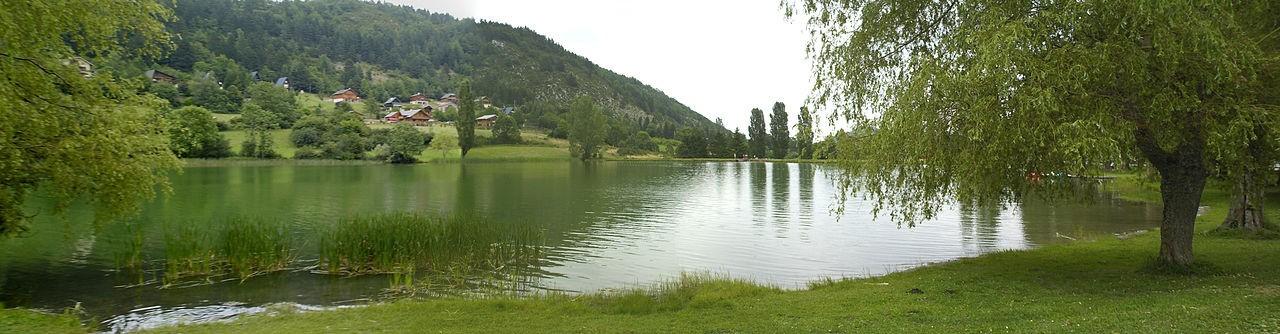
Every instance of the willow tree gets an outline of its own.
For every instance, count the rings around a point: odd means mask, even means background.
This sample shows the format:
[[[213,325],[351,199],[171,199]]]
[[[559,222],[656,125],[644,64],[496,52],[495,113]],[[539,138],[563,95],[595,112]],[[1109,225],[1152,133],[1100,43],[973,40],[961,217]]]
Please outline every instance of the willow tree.
[[[154,195],[158,185],[165,185],[165,172],[179,164],[168,146],[163,121],[157,110],[169,104],[155,97],[136,95],[137,88],[125,85],[104,70],[94,73],[89,60],[104,57],[157,56],[169,45],[162,21],[173,18],[170,11],[153,0],[139,0],[126,3],[110,0],[26,0],[0,12],[0,104],[0,178],[0,234],[10,234],[24,230],[31,213],[25,212],[23,202],[39,187],[41,197],[52,199],[57,210],[64,209],[78,199],[94,204],[97,219],[108,219],[136,211],[141,203]],[[128,38],[130,45],[122,45],[122,38]]]
[[[846,194],[860,193],[877,199],[876,212],[888,210],[897,221],[911,224],[931,217],[941,206],[951,203],[1006,203],[1031,195],[1070,194],[1063,182],[1045,181],[1040,175],[1091,175],[1102,162],[1119,161],[1125,152],[1137,152],[1159,172],[1163,208],[1159,261],[1180,268],[1193,263],[1192,240],[1196,212],[1211,168],[1240,162],[1255,125],[1275,116],[1275,108],[1258,101],[1263,88],[1258,77],[1275,61],[1257,46],[1263,39],[1276,37],[1252,28],[1253,20],[1276,3],[1264,1],[1121,0],[1017,1],[973,0],[801,0],[784,7],[788,14],[806,18],[811,40],[809,50],[816,79],[812,99],[815,105],[836,110],[837,115],[874,131],[841,153],[850,176],[843,180]]]

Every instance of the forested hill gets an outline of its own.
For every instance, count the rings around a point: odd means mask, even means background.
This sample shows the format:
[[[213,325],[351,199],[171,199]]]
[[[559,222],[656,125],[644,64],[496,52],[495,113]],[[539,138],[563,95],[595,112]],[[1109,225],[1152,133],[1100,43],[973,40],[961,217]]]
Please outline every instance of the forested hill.
[[[453,84],[458,77],[470,77],[477,95],[488,95],[496,104],[520,106],[536,102],[554,106],[582,93],[594,97],[614,118],[635,121],[635,125],[668,133],[681,126],[714,126],[709,120],[664,93],[633,78],[614,73],[568,51],[550,39],[531,30],[500,23],[463,19],[404,6],[349,0],[288,1],[250,0],[177,0],[175,9],[176,21],[169,23],[176,47],[168,57],[151,61],[182,71],[227,71],[220,68],[192,68],[225,56],[246,72],[257,71],[262,80],[288,76],[294,88],[325,93],[352,86],[369,98],[380,100],[393,96],[406,97],[418,91],[436,96],[455,90]],[[353,63],[359,71],[343,70]],[[236,78],[219,78],[234,85]]]

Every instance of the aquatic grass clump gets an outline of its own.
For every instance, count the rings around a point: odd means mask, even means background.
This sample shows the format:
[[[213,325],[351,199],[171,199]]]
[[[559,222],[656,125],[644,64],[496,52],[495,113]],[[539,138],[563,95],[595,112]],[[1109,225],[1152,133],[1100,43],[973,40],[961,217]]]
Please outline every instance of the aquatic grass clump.
[[[333,226],[321,233],[320,244],[320,262],[330,273],[350,275],[389,273],[404,274],[420,270],[436,273],[449,273],[461,276],[480,271],[490,272],[520,268],[537,260],[543,243],[542,232],[530,227],[499,224],[481,217],[462,215],[437,216],[414,213],[390,213],[368,216],[358,216],[341,219]],[[403,277],[398,280],[412,282],[412,277]]]
[[[206,276],[211,275],[218,271],[221,266],[222,259],[220,258],[209,233],[194,227],[183,227],[172,233],[166,234],[164,251],[165,259],[165,271],[163,280],[166,285],[177,282],[184,278],[195,276]]]
[[[242,280],[258,275],[286,269],[294,257],[287,231],[279,222],[236,217],[227,220],[216,228],[184,226],[165,236],[165,270],[163,281],[167,286],[191,277],[203,277],[207,279],[220,275],[233,274]]]
[[[225,258],[231,272],[235,274],[242,280],[261,274],[286,269],[293,256],[289,243],[289,236],[282,224],[249,219],[237,218],[230,221],[223,234],[222,241],[221,255]]]

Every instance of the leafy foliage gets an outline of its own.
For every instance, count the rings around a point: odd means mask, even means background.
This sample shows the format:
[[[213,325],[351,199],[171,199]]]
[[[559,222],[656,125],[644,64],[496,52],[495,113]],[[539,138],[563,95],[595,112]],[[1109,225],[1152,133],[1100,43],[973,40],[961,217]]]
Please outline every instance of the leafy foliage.
[[[606,123],[605,116],[591,99],[586,96],[581,96],[573,100],[570,110],[568,138],[570,145],[570,154],[583,160],[598,158],[605,139]]]
[[[494,137],[494,142],[500,144],[516,144],[521,142],[521,136],[520,127],[515,118],[507,114],[499,115],[495,122],[492,130]]]
[[[676,139],[681,142],[677,155],[678,157],[687,158],[707,157],[708,155],[706,134],[700,128],[688,127],[677,131]]]
[[[392,163],[412,163],[417,161],[416,157],[426,148],[425,135],[407,123],[399,123],[391,129],[387,145],[389,149],[388,161]]]
[[[769,144],[767,129],[762,109],[754,108],[751,112],[748,129],[749,140],[748,145],[748,153],[753,157],[766,157]]]
[[[859,190],[878,200],[877,209],[891,209],[898,220],[911,223],[930,216],[952,199],[965,203],[1002,203],[1032,194],[1054,195],[1066,192],[1065,182],[1036,182],[1040,174],[1090,175],[1104,162],[1126,160],[1136,155],[1151,163],[1161,174],[1164,209],[1160,258],[1164,264],[1189,266],[1195,214],[1210,166],[1240,164],[1253,128],[1278,117],[1275,106],[1260,101],[1277,62],[1274,33],[1278,27],[1276,2],[1167,0],[1040,2],[902,0],[804,1],[787,9],[806,15],[813,38],[814,73],[818,83],[812,100],[876,131],[843,153],[850,176],[845,182],[846,193]]]
[[[773,106],[770,118],[770,156],[775,159],[782,159],[787,157],[789,148],[791,141],[785,105],[781,102],[776,102]]]
[[[166,112],[165,116],[170,147],[176,156],[186,158],[224,158],[231,155],[229,141],[220,134],[210,111],[201,107],[189,106]]]
[[[0,12],[0,103],[5,109],[0,120],[0,234],[9,235],[25,230],[27,218],[24,202],[37,187],[61,212],[77,199],[85,199],[94,206],[97,220],[107,220],[135,212],[143,201],[153,197],[157,189],[166,189],[165,173],[179,165],[169,147],[159,110],[169,107],[167,101],[134,93],[140,88],[127,85],[108,73],[81,73],[77,67],[79,61],[96,55],[128,57],[158,55],[168,44],[162,21],[173,19],[170,11],[153,0],[137,0],[127,4],[106,0],[28,0]],[[125,45],[120,42],[120,36],[130,36],[138,42]]]
[[[273,140],[270,131],[278,128],[279,124],[278,118],[255,104],[247,104],[242,108],[242,112],[241,120],[247,135],[240,152],[242,156],[264,159],[277,158],[278,154],[273,149]]]
[[[301,113],[297,108],[296,97],[294,93],[283,87],[278,87],[271,83],[263,82],[257,82],[248,87],[248,94],[250,98],[249,103],[254,103],[266,111],[274,115],[279,121],[279,128],[290,128],[301,117]]]
[[[807,106],[802,106],[797,116],[795,145],[799,159],[809,159],[813,158],[814,135],[813,115]]]
[[[476,146],[475,129],[477,105],[472,94],[470,80],[463,80],[461,83],[458,96],[460,100],[460,105],[458,108],[458,118],[455,123],[462,158],[466,156],[470,149]]]

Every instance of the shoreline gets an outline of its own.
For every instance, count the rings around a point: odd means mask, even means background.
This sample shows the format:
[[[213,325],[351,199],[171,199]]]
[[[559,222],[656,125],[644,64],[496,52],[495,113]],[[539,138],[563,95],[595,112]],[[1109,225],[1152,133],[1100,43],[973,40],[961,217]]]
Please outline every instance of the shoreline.
[[[1225,332],[1266,330],[1272,327],[1237,327],[1245,324],[1220,316],[1186,316],[1151,327],[1145,316],[1164,313],[1182,314],[1189,309],[1257,315],[1255,324],[1280,324],[1274,309],[1280,302],[1280,268],[1257,268],[1256,259],[1280,257],[1280,242],[1207,235],[1225,213],[1226,194],[1206,191],[1204,204],[1211,207],[1197,222],[1197,258],[1207,264],[1204,272],[1189,275],[1161,273],[1150,268],[1159,241],[1157,233],[1135,233],[1042,246],[1025,250],[1002,251],[925,265],[885,275],[864,278],[820,279],[793,291],[741,280],[691,275],[643,288],[573,295],[495,296],[476,298],[406,299],[343,310],[307,312],[284,312],[247,316],[229,322],[163,327],[146,332],[168,333],[310,331],[372,331],[413,332],[430,328],[446,331],[543,332],[695,332],[718,331],[804,332],[825,331],[919,331],[926,332],[1002,330],[1007,331],[1109,331],[1156,330]],[[1121,173],[1108,187],[1125,200],[1148,201],[1159,196],[1152,184]],[[67,323],[69,315],[48,315],[45,324]],[[6,309],[5,313],[34,311]]]

